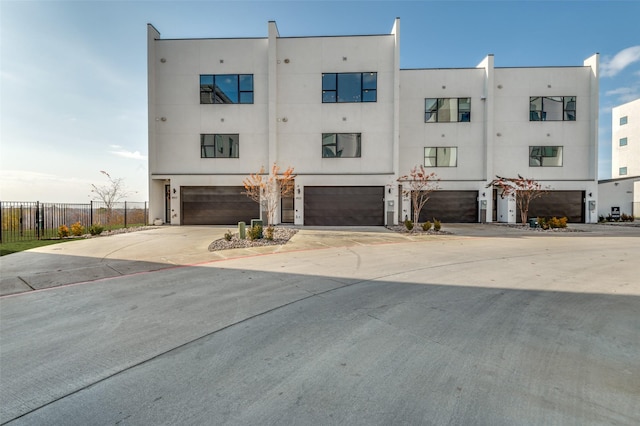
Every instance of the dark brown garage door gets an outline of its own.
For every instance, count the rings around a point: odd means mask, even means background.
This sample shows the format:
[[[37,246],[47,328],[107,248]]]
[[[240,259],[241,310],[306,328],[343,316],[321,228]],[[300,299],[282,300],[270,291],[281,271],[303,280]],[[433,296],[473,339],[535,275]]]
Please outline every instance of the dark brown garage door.
[[[420,223],[429,220],[437,219],[442,222],[457,223],[478,223],[478,191],[436,191],[431,193],[430,197],[421,212],[420,217]]]
[[[528,214],[529,218],[544,217],[549,218],[554,216],[558,218],[563,217],[567,217],[568,221],[574,223],[584,223],[584,203],[585,195],[584,191],[551,191],[532,201],[531,201]],[[521,221],[520,211],[518,208],[517,213],[517,222]]]
[[[384,187],[353,186],[347,187],[308,187],[304,187],[304,224],[311,226],[379,226],[384,225]]]
[[[241,187],[224,187],[199,186],[195,187],[181,187],[182,224],[187,225],[233,225],[241,221],[249,224],[251,219],[259,218],[259,205],[242,193],[245,189]]]

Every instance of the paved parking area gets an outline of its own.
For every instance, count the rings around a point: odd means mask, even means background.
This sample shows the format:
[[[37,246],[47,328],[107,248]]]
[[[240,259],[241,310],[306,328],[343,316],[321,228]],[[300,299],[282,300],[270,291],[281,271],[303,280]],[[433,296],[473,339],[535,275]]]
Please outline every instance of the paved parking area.
[[[122,267],[115,276],[0,297],[0,423],[21,424],[470,424],[640,424],[640,280],[640,234],[638,228],[580,227],[582,232],[554,234],[486,226],[451,225],[452,236],[411,238],[382,229],[307,229],[285,251],[241,252],[228,260],[200,251],[218,230],[191,228],[158,228],[93,251],[79,245],[76,253],[45,253],[32,275],[45,274],[58,264],[60,275],[76,273],[68,266],[95,259],[93,266]],[[173,243],[168,254],[153,253],[158,242]],[[193,238],[182,251],[175,242]]]

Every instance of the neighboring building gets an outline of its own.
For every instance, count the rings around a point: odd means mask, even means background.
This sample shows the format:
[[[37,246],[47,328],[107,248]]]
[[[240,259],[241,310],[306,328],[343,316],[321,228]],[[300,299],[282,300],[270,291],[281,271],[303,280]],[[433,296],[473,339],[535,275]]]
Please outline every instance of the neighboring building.
[[[612,179],[628,177],[640,176],[640,99],[639,99],[617,106],[612,109]]]
[[[160,218],[172,224],[231,224],[259,217],[259,206],[243,194],[242,179],[273,163],[296,168],[295,193],[291,199],[283,199],[275,222],[315,225],[392,225],[411,215],[410,201],[402,196],[397,178],[419,163],[438,174],[440,187],[425,206],[423,218],[435,217],[446,222],[517,221],[515,200],[501,199],[497,191],[486,186],[497,175],[511,177],[519,174],[538,180],[553,190],[531,206],[530,215],[568,216],[574,222],[597,222],[595,202],[597,198],[598,54],[586,60],[582,66],[566,67],[495,68],[493,54],[486,57],[477,67],[461,69],[399,69],[400,22],[397,18],[390,34],[354,36],[280,37],[275,22],[268,22],[268,38],[164,40],[152,25],[148,25],[150,219]]]
[[[599,181],[598,215],[606,218],[614,213],[632,215],[640,219],[640,99],[632,101],[612,108],[612,179],[603,180]]]

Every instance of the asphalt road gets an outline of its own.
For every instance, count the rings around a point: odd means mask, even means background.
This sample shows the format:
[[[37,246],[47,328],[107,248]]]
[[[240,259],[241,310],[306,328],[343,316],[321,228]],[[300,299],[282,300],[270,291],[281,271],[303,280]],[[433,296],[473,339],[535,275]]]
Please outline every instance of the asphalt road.
[[[121,276],[87,283],[0,298],[0,422],[14,425],[201,424],[333,424],[337,425],[444,424],[502,425],[525,424],[640,425],[640,240],[638,232],[627,234],[526,235],[506,238],[453,236],[378,245],[363,245],[272,254]]]

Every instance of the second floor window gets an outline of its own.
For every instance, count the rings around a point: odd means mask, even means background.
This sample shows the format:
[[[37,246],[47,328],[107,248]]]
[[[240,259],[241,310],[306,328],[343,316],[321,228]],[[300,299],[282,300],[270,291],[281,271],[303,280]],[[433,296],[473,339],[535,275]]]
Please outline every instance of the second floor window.
[[[425,98],[425,123],[440,122],[470,122],[471,102],[471,98]]]
[[[200,104],[253,104],[253,74],[219,74],[217,75],[200,75]]]
[[[457,147],[424,147],[424,163],[425,167],[457,167]]]
[[[322,103],[344,103],[373,102],[377,101],[377,72],[368,72],[364,73],[322,73]]]
[[[576,96],[539,97],[530,97],[530,121],[576,121]]]
[[[620,117],[619,122],[620,125],[626,125],[628,121],[628,116],[622,116],[624,117]]]
[[[322,138],[322,158],[361,158],[361,133],[323,133]]]
[[[201,158],[239,158],[239,134],[201,134]]]
[[[559,167],[563,165],[563,146],[529,146],[529,167]]]
[[[627,146],[628,143],[627,138],[627,137],[623,138],[620,138],[619,141],[619,146]]]

